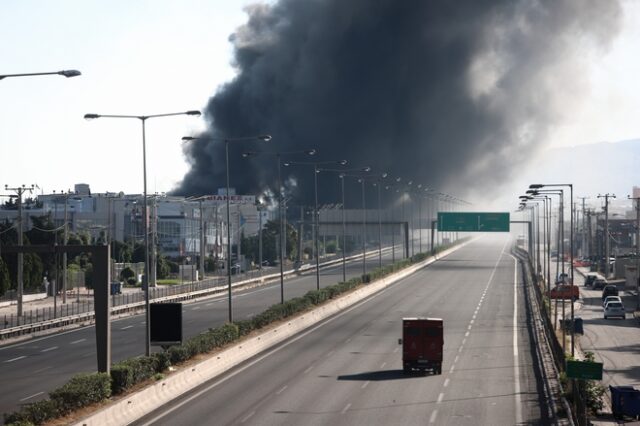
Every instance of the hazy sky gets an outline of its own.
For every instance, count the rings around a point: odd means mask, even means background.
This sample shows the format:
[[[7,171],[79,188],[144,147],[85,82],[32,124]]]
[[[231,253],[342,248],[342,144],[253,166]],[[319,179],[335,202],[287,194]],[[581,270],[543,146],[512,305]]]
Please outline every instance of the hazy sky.
[[[247,19],[242,7],[255,2],[244,0],[123,1],[39,0],[3,0],[0,10],[0,74],[78,69],[84,75],[69,79],[58,76],[4,79],[0,81],[0,185],[38,184],[45,192],[72,188],[75,183],[89,183],[94,192],[117,191],[142,192],[142,154],[140,121],[135,120],[101,119],[88,122],[82,118],[85,113],[118,114],[156,114],[203,108],[218,86],[232,78],[230,34]],[[552,146],[566,146],[605,141],[640,138],[640,85],[637,81],[640,70],[640,2],[625,2],[624,28],[609,51],[584,51],[588,64],[584,71],[590,84],[583,88],[589,95],[578,105],[568,105],[563,122],[546,142]],[[205,128],[202,118],[181,116],[147,121],[147,156],[149,192],[170,191],[188,170],[180,145],[180,137]]]

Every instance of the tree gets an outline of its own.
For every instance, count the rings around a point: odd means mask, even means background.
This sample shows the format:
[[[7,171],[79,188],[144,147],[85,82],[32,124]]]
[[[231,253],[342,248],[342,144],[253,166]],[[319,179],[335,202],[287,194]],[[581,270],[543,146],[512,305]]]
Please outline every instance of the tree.
[[[125,263],[131,263],[132,257],[132,249],[130,245],[124,242],[113,240],[111,243],[111,256],[116,262]]]
[[[263,244],[263,259],[272,263],[279,261],[279,257],[278,248],[280,243],[279,239],[280,221],[269,221],[265,223],[262,234]],[[297,253],[297,231],[291,224],[287,223],[285,235],[286,235],[286,250],[285,257],[289,259],[294,259]],[[251,259],[256,263],[259,261],[259,235],[255,235],[242,240],[243,252],[247,257]]]
[[[4,262],[0,256],[0,296],[4,295],[10,288],[11,283],[10,279],[9,270],[7,266]]]

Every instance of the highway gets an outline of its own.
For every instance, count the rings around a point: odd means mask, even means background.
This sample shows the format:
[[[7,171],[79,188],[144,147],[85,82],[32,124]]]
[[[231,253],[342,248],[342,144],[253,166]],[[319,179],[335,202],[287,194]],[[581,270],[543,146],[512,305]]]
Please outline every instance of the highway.
[[[23,342],[0,347],[0,374],[5,388],[11,388],[11,392],[0,393],[0,412],[5,413],[16,410],[22,404],[36,401],[47,397],[48,392],[64,384],[76,373],[96,371],[95,328],[90,326]],[[222,325],[228,318],[227,292],[221,295],[196,302],[186,303],[183,307],[183,332],[186,339],[212,327]],[[144,315],[136,315],[112,321],[112,359],[114,363],[127,358],[144,354],[145,323]],[[280,283],[278,282],[246,290],[234,291],[233,306],[235,320],[248,319],[280,301]],[[301,296],[316,287],[315,269],[300,276],[285,280],[285,299]],[[321,268],[320,285],[324,287],[342,280],[342,263]],[[362,274],[362,258],[347,262],[347,278]],[[367,256],[367,271],[372,270],[378,266],[378,254]],[[391,263],[391,252],[383,252],[383,264]],[[401,246],[396,247],[396,260],[400,259]],[[162,349],[151,347],[155,352]]]
[[[522,284],[514,258],[510,254],[510,241],[507,235],[483,237],[367,299],[256,357],[141,419],[137,424],[182,425],[212,424],[221,425],[382,425],[452,424],[487,425],[548,424],[539,394],[528,330],[528,317]],[[401,360],[401,318],[413,316],[443,317],[445,334],[443,375],[403,375]]]

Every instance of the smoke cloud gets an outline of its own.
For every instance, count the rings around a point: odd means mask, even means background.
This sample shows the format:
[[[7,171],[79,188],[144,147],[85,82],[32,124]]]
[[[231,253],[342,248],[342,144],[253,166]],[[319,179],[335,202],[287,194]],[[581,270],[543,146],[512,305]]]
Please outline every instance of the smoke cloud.
[[[589,90],[583,70],[588,52],[606,50],[620,27],[622,10],[618,2],[593,0],[484,0],[346,0],[281,0],[272,5],[260,4],[247,7],[248,21],[229,38],[234,47],[237,75],[211,98],[206,110],[209,130],[184,148],[191,167],[175,193],[190,195],[210,193],[225,182],[224,144],[205,140],[209,137],[237,137],[270,133],[272,142],[230,143],[231,181],[240,193],[257,193],[275,185],[277,175],[276,158],[266,155],[242,158],[242,150],[284,151],[317,148],[316,161],[346,159],[354,166],[371,165],[375,172],[385,172],[472,199],[474,190],[501,185],[547,141],[550,131]],[[283,168],[284,177],[296,175],[301,199],[312,200],[312,168]],[[320,202],[336,202],[339,187],[334,177],[321,175]],[[303,155],[286,159],[306,161]]]

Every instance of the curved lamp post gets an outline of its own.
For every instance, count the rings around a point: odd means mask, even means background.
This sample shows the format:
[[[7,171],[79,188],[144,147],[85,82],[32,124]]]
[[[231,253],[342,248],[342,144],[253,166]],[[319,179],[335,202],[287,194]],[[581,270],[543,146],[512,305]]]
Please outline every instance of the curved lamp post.
[[[320,289],[319,266],[319,258],[318,235],[319,228],[318,221],[318,203],[317,178],[319,171],[318,165],[331,165],[331,164],[344,166],[349,162],[346,160],[332,160],[334,161],[310,162],[288,162],[284,163],[284,167],[295,166],[313,166],[314,170],[314,196],[315,200],[314,209],[314,224],[315,228],[314,235],[314,244],[316,260],[316,278],[317,290]]]
[[[8,74],[0,75],[0,80],[5,79],[3,78],[20,77],[43,76],[46,75],[60,75],[68,78],[73,77],[80,76],[81,72],[77,70],[63,70],[59,71],[51,72],[27,73],[13,74]]]
[[[200,140],[215,142],[225,142],[225,148],[226,182],[226,208],[227,230],[227,267],[228,289],[228,319],[229,323],[233,322],[232,303],[232,288],[231,265],[231,245],[230,212],[230,201],[229,146],[229,142],[238,142],[259,141],[268,142],[273,138],[269,135],[258,135],[256,136],[229,138],[209,137],[192,137],[188,136],[182,137],[182,141],[186,142]]]
[[[278,206],[279,226],[280,230],[279,235],[279,250],[280,276],[281,304],[284,303],[284,239],[286,231],[283,216],[283,191],[281,175],[282,155],[306,154],[312,156],[317,153],[317,149],[308,149],[306,150],[302,150],[279,152],[248,151],[242,154],[243,158],[247,158],[258,155],[275,155],[277,158],[278,180]]]
[[[145,351],[147,357],[150,353],[150,316],[149,303],[150,271],[149,265],[150,261],[149,256],[149,235],[147,188],[146,157],[146,143],[145,124],[147,119],[182,115],[199,116],[202,114],[197,110],[189,110],[191,111],[150,115],[110,115],[90,113],[83,116],[87,120],[91,120],[101,118],[109,118],[136,119],[141,121],[142,127],[143,161],[143,180],[144,216],[145,248],[145,275],[146,279],[145,298],[146,328]]]

